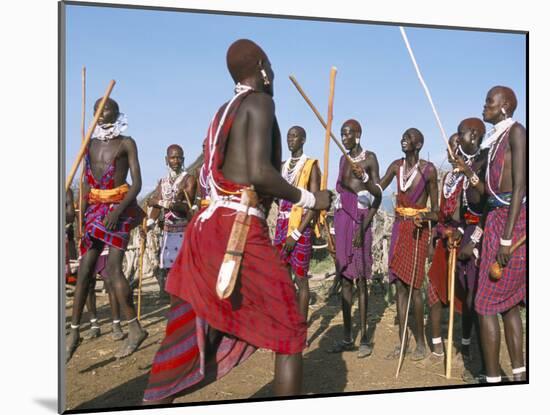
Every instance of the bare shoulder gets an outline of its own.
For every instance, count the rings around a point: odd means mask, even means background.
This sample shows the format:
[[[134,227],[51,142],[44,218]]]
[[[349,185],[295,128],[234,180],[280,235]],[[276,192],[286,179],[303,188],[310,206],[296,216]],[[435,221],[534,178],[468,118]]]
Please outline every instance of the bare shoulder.
[[[526,137],[526,129],[521,123],[517,122],[511,127],[510,132],[510,138],[511,140],[515,140],[522,139]]]
[[[366,160],[369,162],[377,161],[377,157],[375,153],[371,151],[366,150],[365,154],[366,156]]]
[[[121,145],[121,146],[127,150],[133,150],[137,148],[137,146],[135,140],[130,136],[122,136],[121,134],[120,139],[122,140]]]
[[[258,110],[273,109],[274,111],[275,105],[272,96],[266,93],[260,92],[250,93],[242,102],[242,107],[248,110]]]
[[[403,159],[396,159],[390,164],[389,169],[393,169],[392,170],[399,168],[403,161]]]
[[[432,162],[421,159],[419,163],[420,170],[426,172],[428,176],[432,177],[436,177],[437,173],[436,174],[437,170],[435,166]]]

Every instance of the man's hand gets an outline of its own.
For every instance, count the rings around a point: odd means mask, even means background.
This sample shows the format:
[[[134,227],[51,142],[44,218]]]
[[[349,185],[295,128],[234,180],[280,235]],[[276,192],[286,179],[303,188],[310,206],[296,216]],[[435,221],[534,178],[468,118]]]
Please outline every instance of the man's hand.
[[[331,202],[333,197],[333,195],[330,191],[326,190],[321,190],[323,191],[316,192],[314,193],[315,199],[315,204],[313,208],[315,210],[328,210],[330,207]]]
[[[114,230],[118,222],[119,216],[120,215],[116,209],[108,213],[103,222],[107,230]]]
[[[423,222],[427,219],[425,219],[423,214],[422,213],[418,213],[420,214],[415,215],[413,219],[414,225],[418,228],[422,228],[423,226]]]
[[[353,240],[353,247],[358,248],[364,247],[363,246],[364,238],[364,234],[365,233],[361,232],[361,227],[359,227],[356,231]]]
[[[286,240],[283,248],[288,252],[291,252],[294,248],[297,242],[298,241],[294,240],[291,236],[288,236]]]
[[[502,268],[506,267],[506,266],[509,261],[511,256],[510,251],[511,247],[509,246],[503,246],[501,245],[497,253],[497,258],[496,256],[497,261],[501,267]]]
[[[456,155],[454,159],[451,163],[453,167],[453,171],[464,172],[469,168],[465,163],[464,159],[460,156]]]
[[[473,255],[473,251],[475,247],[475,245],[473,242],[469,242],[463,246],[458,255],[458,259],[461,261],[467,261],[471,259]]]

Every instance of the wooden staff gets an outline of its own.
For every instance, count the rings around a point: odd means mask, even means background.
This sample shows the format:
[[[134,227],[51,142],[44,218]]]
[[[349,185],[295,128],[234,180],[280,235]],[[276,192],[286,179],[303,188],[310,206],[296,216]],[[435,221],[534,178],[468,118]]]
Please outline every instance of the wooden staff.
[[[449,318],[447,342],[446,365],[446,378],[450,379],[451,376],[452,360],[453,332],[454,322],[454,308],[455,286],[456,255],[456,251],[457,249],[453,241],[453,244],[450,250],[448,262],[448,271],[449,279],[450,283],[448,291],[449,295]]]
[[[297,81],[293,75],[290,75],[289,78],[299,92],[315,114],[325,129],[327,128],[327,125],[322,117],[316,108],[310,100]],[[336,138],[333,133],[329,129],[330,136],[334,141],[343,154],[351,165],[355,165],[351,158],[345,149],[342,145]]]
[[[503,271],[498,262],[495,261],[491,266],[490,269],[490,277],[495,280],[499,280],[502,276]],[[518,240],[517,240],[515,244],[511,247],[510,251],[510,255],[526,241],[526,235],[525,235]]]
[[[430,104],[440,130],[448,152],[452,159],[454,160],[455,158],[448,141],[448,137],[444,130],[435,106],[432,99],[429,89],[423,78],[415,58],[414,54],[410,45],[404,28],[400,25],[400,31],[412,62],[416,72],[418,78],[423,88],[427,98]]]
[[[79,249],[81,244],[81,234],[83,218],[83,212],[82,208],[83,202],[83,197],[82,190],[83,186],[84,170],[85,168],[84,161],[82,161],[81,166],[81,173],[79,183],[79,198],[78,231],[78,243]],[[87,67],[83,66],[82,71],[82,109],[81,132],[81,139],[84,143],[85,135],[85,117],[86,95],[86,68]]]
[[[69,189],[79,164],[84,156],[87,146],[90,140],[106,102],[109,97],[112,90],[115,84],[115,80],[111,80],[103,97],[98,107],[93,120],[89,127],[83,142],[71,169],[66,181],[65,190],[66,192]]]
[[[406,310],[406,316],[402,334],[400,352],[398,364],[395,377],[398,378],[400,370],[404,355],[405,342],[407,329],[409,310],[413,292],[416,275],[416,269],[418,253],[418,245],[420,237],[420,228],[416,228],[416,236],[414,257],[413,264],[414,264],[412,280],[410,285],[409,292],[408,300]]]
[[[324,166],[320,189],[326,191],[328,183],[329,161],[329,149],[331,133],[331,129],[333,118],[333,109],[335,85],[335,80],[337,72],[337,68],[333,66],[330,72],[330,82],[329,97],[327,121],[325,128]],[[334,242],[330,233],[330,228],[326,220],[326,211],[322,211],[321,214],[324,220],[323,219],[327,233],[327,240],[329,247],[329,252],[334,251]]]
[[[240,269],[246,243],[247,236],[250,225],[251,217],[248,213],[248,207],[257,207],[258,199],[253,187],[244,190],[241,196],[241,204],[245,206],[245,211],[238,211],[235,216],[222,264],[219,271],[216,284],[216,293],[220,299],[227,299],[233,292]]]
[[[142,288],[143,268],[143,262],[145,249],[146,245],[147,225],[147,217],[145,217],[142,222],[141,227],[143,231],[143,235],[140,242],[140,251],[138,263],[138,276],[139,280],[138,287],[138,307],[137,318],[139,322],[141,313],[141,292]]]

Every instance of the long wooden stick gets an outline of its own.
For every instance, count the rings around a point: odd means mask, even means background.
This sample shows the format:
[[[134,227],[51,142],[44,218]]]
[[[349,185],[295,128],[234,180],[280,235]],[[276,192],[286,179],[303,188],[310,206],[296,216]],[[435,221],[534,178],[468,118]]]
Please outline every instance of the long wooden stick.
[[[79,164],[84,156],[86,149],[100,116],[102,113],[106,102],[109,97],[112,90],[115,84],[115,80],[111,80],[103,97],[98,107],[93,120],[89,127],[84,140],[73,164],[69,174],[66,181],[65,190],[66,192],[69,189]]]
[[[140,244],[140,251],[138,263],[138,276],[139,280],[138,287],[138,305],[137,318],[139,322],[141,313],[141,293],[142,289],[143,269],[143,262],[145,249],[146,245],[147,225],[147,217],[145,217],[142,222],[141,226],[144,233],[144,235],[141,239]]]
[[[409,311],[416,275],[416,268],[418,253],[418,245],[420,237],[420,228],[416,228],[416,237],[414,257],[413,263],[414,265],[413,270],[413,274],[409,290],[409,295],[406,310],[406,316],[402,334],[400,352],[398,364],[395,377],[398,378],[400,371],[404,355],[404,352],[408,321]]]
[[[445,132],[434,104],[429,90],[423,78],[415,58],[414,54],[410,45],[404,28],[400,25],[400,31],[411,59],[416,72],[418,78],[424,90],[433,112],[442,135],[442,137],[446,145],[448,152],[453,160],[455,158],[448,141],[448,137]]]
[[[306,102],[310,107],[321,123],[326,130],[327,125],[322,117],[316,108],[310,100],[293,75],[290,75],[289,78]],[[350,164],[355,165],[345,149],[342,145],[336,138],[330,130],[330,137],[332,138],[348,161]]]
[[[78,233],[77,231],[78,239],[78,244],[80,248],[81,242],[81,234],[83,218],[83,211],[82,207],[83,203],[83,196],[82,192],[83,186],[84,170],[85,168],[84,161],[82,161],[81,166],[81,173],[79,183],[79,200]],[[84,143],[85,135],[85,118],[86,96],[86,68],[87,67],[83,66],[82,71],[82,109],[81,132],[81,139]]]
[[[455,285],[456,254],[456,247],[453,246],[450,251],[448,265],[449,271],[448,269],[449,275],[450,285],[449,294],[450,298],[449,303],[449,318],[448,331],[447,342],[446,365],[446,378],[450,379],[451,375],[452,361],[453,331],[454,323],[454,307]]]
[[[502,269],[499,264],[499,263],[495,261],[490,267],[490,274],[491,278],[495,280],[499,280],[502,276]],[[526,241],[526,235],[522,237],[514,243],[510,250],[510,255]]]

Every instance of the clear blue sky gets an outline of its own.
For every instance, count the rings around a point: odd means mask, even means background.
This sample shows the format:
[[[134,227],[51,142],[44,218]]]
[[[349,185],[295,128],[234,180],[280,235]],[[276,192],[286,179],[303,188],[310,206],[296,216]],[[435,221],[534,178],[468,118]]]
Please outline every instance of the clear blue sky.
[[[129,126],[127,132],[137,141],[143,181],[142,195],[153,189],[159,177],[165,174],[164,156],[167,146],[175,142],[183,146],[188,165],[200,154],[202,142],[212,115],[233,93],[233,82],[226,69],[225,56],[228,46],[238,38],[251,38],[263,48],[271,60],[275,74],[275,93],[276,113],[283,137],[284,158],[288,156],[285,132],[296,123],[307,131],[306,154],[323,161],[324,129],[289,80],[288,75],[293,74],[326,120],[330,66],[337,66],[333,132],[339,137],[340,126],[347,118],[356,118],[363,126],[362,146],[377,153],[382,176],[391,161],[402,156],[399,141],[404,130],[413,126],[424,132],[425,144],[420,157],[433,161],[439,166],[445,158],[445,147],[431,109],[418,80],[397,26],[306,21],[145,10],[107,8],[71,5],[67,7],[66,89],[67,115],[66,135],[67,173],[78,150],[81,138],[81,68],[87,66],[86,126],[91,122],[93,102],[103,94],[110,79],[117,80],[112,96],[128,116]],[[498,84],[509,86],[516,92],[519,104],[514,118],[525,124],[526,90],[525,35],[439,29],[407,28],[408,37],[447,134],[453,133],[461,119],[474,116],[480,117],[486,93],[490,87]],[[330,149],[329,187],[334,188],[340,153],[333,143]]]

